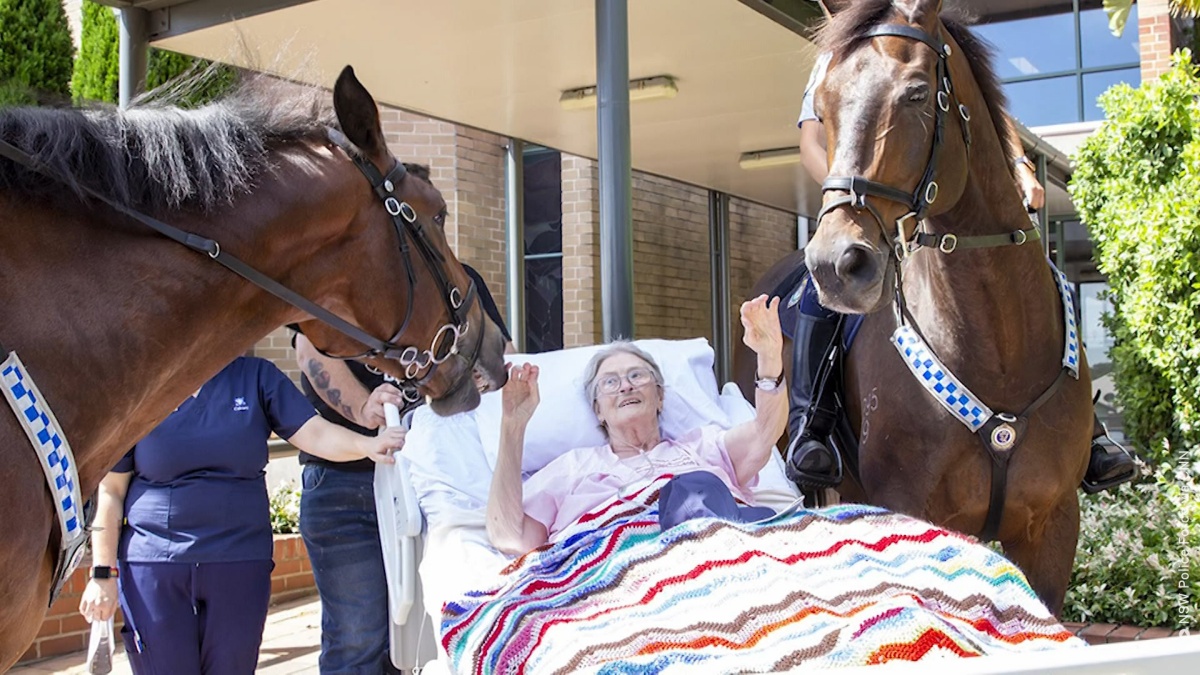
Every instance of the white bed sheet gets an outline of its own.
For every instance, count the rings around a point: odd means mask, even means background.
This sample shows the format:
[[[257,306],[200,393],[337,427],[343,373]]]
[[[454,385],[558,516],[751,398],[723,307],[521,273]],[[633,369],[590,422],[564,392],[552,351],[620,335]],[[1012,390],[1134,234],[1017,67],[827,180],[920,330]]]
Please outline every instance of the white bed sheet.
[[[424,553],[419,569],[423,605],[436,633],[440,625],[440,610],[444,603],[470,590],[489,586],[510,559],[488,545],[484,516],[496,449],[484,447],[496,444],[499,401],[499,392],[486,395],[479,411],[444,418],[438,417],[424,407],[416,412],[400,461],[405,463],[425,518]],[[704,339],[682,341],[639,341],[638,345],[648,345],[664,370],[671,395],[664,405],[664,419],[675,420],[675,426],[704,423],[699,414],[726,428],[752,418],[755,411],[732,382],[718,395],[712,373],[712,350]],[[542,392],[566,391],[574,386],[595,348],[583,348],[529,357],[515,354],[508,359],[516,363],[554,358],[553,368],[542,368]],[[757,501],[778,511],[793,505],[801,496],[784,474],[782,460],[775,454],[759,476],[759,484],[753,491]],[[547,416],[548,424],[568,428],[567,441],[576,443],[580,424],[587,424],[588,419],[566,422],[562,416]],[[552,425],[532,433],[535,442],[552,442]],[[591,416],[590,408],[576,408],[568,414]],[[560,453],[578,446],[558,444]],[[560,411],[566,394],[558,394]],[[544,447],[534,451],[547,455]]]

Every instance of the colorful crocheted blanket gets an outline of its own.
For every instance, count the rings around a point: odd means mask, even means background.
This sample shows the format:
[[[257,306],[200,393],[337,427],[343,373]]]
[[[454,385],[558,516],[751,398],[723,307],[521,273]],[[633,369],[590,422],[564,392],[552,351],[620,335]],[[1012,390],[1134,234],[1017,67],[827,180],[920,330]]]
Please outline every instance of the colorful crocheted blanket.
[[[1012,563],[973,540],[919,520],[872,507],[849,505],[789,512],[757,524],[737,524],[699,518],[660,533],[654,506],[663,477],[636,493],[613,500],[584,517],[554,544],[544,546],[513,562],[496,587],[475,592],[443,606],[442,641],[456,673],[560,673],[759,672],[872,664],[886,661],[969,656],[1084,646],[1056,621]]]

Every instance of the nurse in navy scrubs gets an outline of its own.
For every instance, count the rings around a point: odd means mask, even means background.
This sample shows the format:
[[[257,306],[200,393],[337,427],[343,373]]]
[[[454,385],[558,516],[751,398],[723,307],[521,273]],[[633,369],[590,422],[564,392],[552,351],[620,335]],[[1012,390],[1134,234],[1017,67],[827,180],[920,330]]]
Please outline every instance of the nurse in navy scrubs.
[[[391,452],[403,446],[403,429],[392,429],[377,437],[359,434],[322,419],[302,394],[271,362],[246,356],[231,363],[182,404],[118,463],[102,482],[92,538],[94,567],[79,610],[92,621],[112,617],[119,597],[126,624],[122,634],[135,673],[183,675],[252,673],[255,669],[270,595],[273,545],[265,477],[268,438],[273,431],[307,453],[339,462],[367,458],[379,462],[392,462]]]

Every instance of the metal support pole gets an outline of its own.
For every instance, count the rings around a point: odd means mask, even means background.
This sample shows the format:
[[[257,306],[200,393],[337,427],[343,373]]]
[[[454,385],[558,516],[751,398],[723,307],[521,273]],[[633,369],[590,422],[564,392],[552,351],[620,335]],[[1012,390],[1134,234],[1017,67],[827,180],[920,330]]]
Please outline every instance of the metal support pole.
[[[597,96],[599,189],[601,293],[603,336],[605,341],[634,338],[630,127],[629,110],[628,9],[626,0],[596,0]]]
[[[524,142],[511,137],[507,143],[505,182],[507,267],[506,288],[507,321],[514,347],[518,353],[524,353],[526,344],[525,309],[525,284],[524,181],[524,167],[523,162]]]
[[[713,326],[713,346],[715,354],[714,370],[720,387],[732,379],[731,305],[729,272],[729,199],[726,194],[716,191],[709,191],[710,264]]]
[[[128,107],[132,99],[144,88],[147,70],[148,49],[147,14],[146,10],[131,8],[123,8],[118,11],[117,21],[119,29],[119,106],[124,109]]]

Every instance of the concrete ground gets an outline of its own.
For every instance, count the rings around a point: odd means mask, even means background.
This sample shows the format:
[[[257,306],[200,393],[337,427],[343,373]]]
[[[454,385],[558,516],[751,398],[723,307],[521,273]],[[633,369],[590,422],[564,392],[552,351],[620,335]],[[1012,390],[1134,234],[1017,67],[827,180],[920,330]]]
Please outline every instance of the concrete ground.
[[[317,674],[320,648],[320,604],[317,595],[272,607],[267,618],[256,674],[264,675]],[[9,671],[12,675],[86,675],[86,652],[79,652],[16,667]],[[114,657],[112,675],[131,675],[131,671],[118,639],[117,652]]]

